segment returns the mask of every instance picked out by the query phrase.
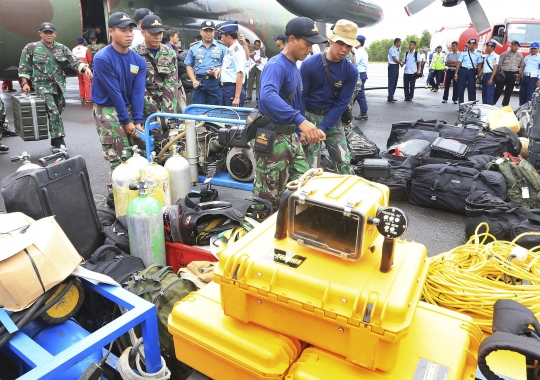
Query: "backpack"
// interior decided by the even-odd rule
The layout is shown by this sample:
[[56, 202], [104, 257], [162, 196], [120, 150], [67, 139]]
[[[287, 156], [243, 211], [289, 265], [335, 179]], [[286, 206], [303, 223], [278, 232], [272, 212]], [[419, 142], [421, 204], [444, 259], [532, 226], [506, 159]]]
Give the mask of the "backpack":
[[[415, 63], [418, 63], [418, 52], [416, 51], [415, 50], [414, 55]], [[404, 58], [404, 62], [407, 62], [407, 57], [409, 53], [408, 50], [405, 54]]]
[[488, 169], [500, 172], [505, 179], [507, 186], [507, 197], [508, 201], [530, 208], [540, 207], [540, 176], [536, 170], [527, 160], [515, 158], [511, 154], [505, 153], [503, 158], [500, 157], [495, 159], [487, 165]]
[[111, 245], [116, 246], [123, 251], [129, 254], [130, 252], [128, 233], [126, 216], [119, 216], [111, 225], [103, 227], [103, 233], [105, 236], [105, 245]]
[[[163, 214], [164, 220], [165, 239], [170, 242], [176, 242], [188, 245], [209, 245], [210, 237], [224, 231], [241, 226], [246, 216], [249, 216], [257, 221], [261, 221], [273, 213], [272, 205], [266, 200], [256, 197], [250, 197], [243, 201], [231, 202], [227, 205], [217, 204], [218, 208], [210, 208], [206, 209], [205, 203], [194, 205], [194, 208], [178, 205], [165, 206]], [[208, 207], [213, 206], [209, 204]]]
[[[95, 272], [107, 275], [120, 284], [124, 283], [132, 274], [145, 268], [144, 264], [140, 258], [132, 256], [121, 251], [118, 247], [110, 245], [103, 245], [96, 250], [86, 262], [82, 266], [87, 269]], [[115, 304], [101, 295], [94, 292], [86, 292], [84, 301], [77, 318], [80, 324], [89, 332], [93, 332], [112, 321]]]
[[162, 355], [166, 361], [168, 367], [172, 373], [171, 379], [176, 379], [185, 378], [183, 374], [189, 375], [190, 368], [176, 359], [175, 350], [172, 334], [168, 331], [168, 318], [176, 302], [180, 301], [190, 293], [197, 290], [195, 284], [189, 280], [180, 278], [173, 272], [172, 267], [153, 264], [147, 268], [132, 275], [128, 282], [125, 284], [125, 288], [132, 293], [154, 304], [157, 310], [158, 321], [159, 341]]

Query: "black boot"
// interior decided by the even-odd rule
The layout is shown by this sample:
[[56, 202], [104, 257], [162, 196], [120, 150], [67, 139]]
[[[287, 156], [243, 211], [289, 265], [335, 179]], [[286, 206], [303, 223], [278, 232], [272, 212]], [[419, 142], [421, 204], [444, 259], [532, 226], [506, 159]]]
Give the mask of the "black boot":
[[0, 144], [0, 152], [5, 152], [9, 151], [9, 147], [5, 145]]
[[51, 146], [54, 148], [60, 149], [62, 144], [63, 145], [66, 147], [67, 147], [64, 141], [64, 137], [63, 136], [61, 137], [51, 138]]
[[19, 136], [17, 132], [13, 130], [11, 130], [7, 128], [1, 130], [1, 133], [3, 137], [12, 137]]

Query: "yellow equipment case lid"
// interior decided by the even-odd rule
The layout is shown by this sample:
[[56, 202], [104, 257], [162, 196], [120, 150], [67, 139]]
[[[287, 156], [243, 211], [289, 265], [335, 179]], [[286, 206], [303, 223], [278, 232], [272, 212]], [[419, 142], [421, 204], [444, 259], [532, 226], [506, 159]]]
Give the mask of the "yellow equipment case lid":
[[[275, 240], [276, 224], [275, 214], [236, 243], [221, 253], [219, 263], [215, 270], [214, 280], [221, 285], [221, 302], [225, 314], [245, 322], [252, 322], [344, 356], [350, 361], [372, 369], [392, 370], [400, 341], [407, 333], [421, 295], [421, 290], [427, 274], [426, 249], [423, 245], [395, 239], [393, 249], [393, 268], [386, 273], [381, 272], [382, 249], [385, 238], [375, 230], [363, 233], [364, 249], [360, 259], [356, 261], [344, 260], [320, 250], [300, 244], [291, 238]], [[385, 204], [384, 191], [377, 196], [363, 197], [351, 210], [352, 215], [359, 210], [365, 210], [361, 218], [376, 217], [377, 205]], [[318, 192], [322, 194], [325, 181], [318, 181]]]
[[459, 313], [421, 302], [418, 307], [408, 335], [401, 343], [401, 347], [393, 370], [386, 372], [379, 370], [373, 371], [348, 362], [342, 357], [316, 347], [307, 348], [289, 370], [286, 380], [405, 380], [471, 380], [475, 378], [477, 362], [477, 353], [482, 337], [482, 331], [472, 322], [472, 318]]
[[211, 283], [196, 293], [192, 293], [177, 303], [168, 319], [169, 332], [173, 335], [176, 357], [181, 361], [209, 377], [218, 380], [247, 380], [282, 379], [290, 366], [296, 359], [300, 353], [301, 347], [298, 340], [287, 337], [263, 327], [250, 323], [246, 324], [224, 315], [220, 305], [219, 285]]

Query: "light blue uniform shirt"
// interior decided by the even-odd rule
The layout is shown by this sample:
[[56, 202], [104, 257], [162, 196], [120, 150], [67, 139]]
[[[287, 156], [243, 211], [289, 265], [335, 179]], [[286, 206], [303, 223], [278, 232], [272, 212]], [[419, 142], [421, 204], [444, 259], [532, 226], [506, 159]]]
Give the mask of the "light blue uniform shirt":
[[226, 47], [215, 40], [213, 40], [212, 44], [207, 48], [202, 40], [190, 48], [184, 62], [186, 66], [190, 66], [193, 67], [196, 75], [206, 75], [208, 71], [213, 67], [216, 69], [220, 68], [226, 51]]
[[[414, 51], [413, 52], [407, 51], [405, 54], [404, 58], [405, 64], [404, 74], [415, 74], [418, 70], [418, 69], [417, 62], [418, 64], [420, 58], [419, 54]], [[415, 53], [418, 60], [418, 62], [415, 58]]]
[[531, 74], [534, 74], [530, 76], [535, 76], [534, 73], [536, 73], [536, 77], [540, 78], [540, 54], [535, 54], [537, 55], [530, 55], [526, 57], [525, 58], [524, 62], [525, 62], [523, 73]]
[[[237, 73], [241, 72], [244, 73], [245, 71], [246, 59], [246, 55], [243, 47], [239, 43], [237, 40], [231, 46], [227, 48], [223, 62], [221, 76], [221, 83], [236, 83], [237, 79]], [[245, 82], [245, 74], [242, 81]]]
[[367, 72], [367, 69], [369, 57], [367, 52], [363, 47], [358, 49], [357, 48], [356, 57], [357, 68], [359, 72], [359, 73], [366, 72]]
[[485, 57], [484, 58], [483, 73], [486, 74], [492, 73], [493, 70], [498, 63], [499, 61], [500, 56], [498, 55], [494, 52], [493, 52]]
[[[481, 52], [478, 50], [473, 51], [475, 52], [470, 52], [470, 58], [469, 56], [469, 52], [466, 50], [461, 53], [459, 60], [461, 62], [461, 66], [470, 69], [476, 68], [478, 63], [482, 63], [483, 62], [483, 58]], [[472, 63], [471, 61], [472, 58]]]
[[388, 63], [391, 64], [397, 64], [392, 58], [392, 57], [396, 57], [396, 58], [399, 62], [399, 55], [400, 49], [395, 46], [393, 46], [389, 49], [388, 56]]

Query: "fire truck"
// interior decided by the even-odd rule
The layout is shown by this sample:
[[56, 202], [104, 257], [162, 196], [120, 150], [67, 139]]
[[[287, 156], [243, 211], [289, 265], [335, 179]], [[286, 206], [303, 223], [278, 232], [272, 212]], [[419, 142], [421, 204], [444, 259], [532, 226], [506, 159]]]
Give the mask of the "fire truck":
[[472, 38], [477, 38], [478, 42], [478, 47], [484, 54], [486, 43], [492, 40], [496, 42], [495, 52], [499, 55], [510, 49], [511, 41], [518, 40], [521, 44], [520, 51], [525, 57], [531, 52], [529, 47], [532, 42], [540, 42], [540, 19], [528, 19], [508, 18], [500, 23], [493, 23], [491, 29], [487, 32], [480, 36], [476, 31], [473, 24], [447, 27], [442, 28], [433, 34], [430, 45], [433, 52], [438, 45], [443, 46], [443, 50], [447, 52], [451, 51], [451, 43], [457, 40], [459, 51], [464, 51], [468, 40]]

